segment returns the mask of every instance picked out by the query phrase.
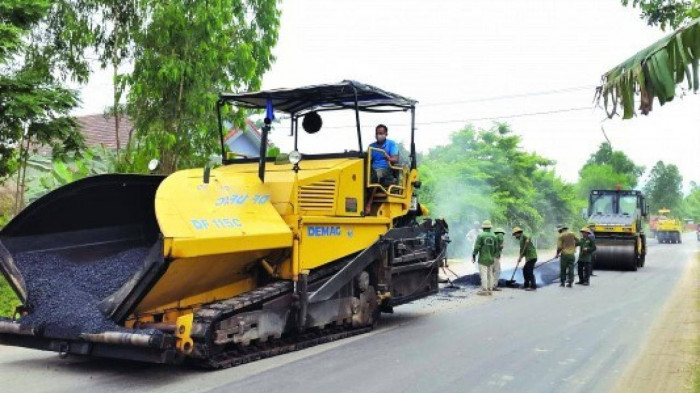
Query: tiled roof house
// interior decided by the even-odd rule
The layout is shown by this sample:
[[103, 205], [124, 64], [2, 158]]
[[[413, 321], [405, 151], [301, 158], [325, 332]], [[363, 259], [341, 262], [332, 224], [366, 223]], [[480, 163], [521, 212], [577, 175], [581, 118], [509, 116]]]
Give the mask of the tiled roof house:
[[[102, 145], [107, 148], [116, 149], [117, 147], [116, 128], [113, 116], [106, 116], [102, 114], [89, 115], [77, 117], [77, 121], [81, 125], [83, 134], [85, 138], [86, 145], [90, 147], [100, 145]], [[123, 148], [126, 144], [133, 129], [131, 122], [127, 117], [122, 117], [119, 123], [119, 136], [120, 146]]]
[[[87, 147], [102, 145], [107, 148], [114, 149], [117, 147], [116, 130], [113, 117], [100, 114], [89, 115], [77, 117], [77, 120], [81, 126]], [[261, 133], [250, 119], [246, 119], [246, 127], [244, 131], [231, 127], [226, 135], [224, 139], [231, 151], [253, 157], [259, 155], [259, 148], [261, 140]], [[123, 148], [126, 144], [133, 129], [131, 121], [127, 118], [121, 118], [119, 130], [119, 136], [120, 146]]]

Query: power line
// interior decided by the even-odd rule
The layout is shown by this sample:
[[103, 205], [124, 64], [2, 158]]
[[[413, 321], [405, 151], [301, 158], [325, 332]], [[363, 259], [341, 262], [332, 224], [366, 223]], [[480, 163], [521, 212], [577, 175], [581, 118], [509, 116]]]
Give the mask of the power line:
[[591, 110], [593, 107], [587, 106], [585, 107], [578, 107], [554, 110], [546, 111], [535, 112], [505, 115], [498, 116], [466, 119], [448, 120], [444, 121], [422, 122], [418, 122], [415, 124], [422, 125], [443, 124], [459, 122], [486, 121], [484, 120], [496, 120], [543, 115], [547, 115], [570, 112], [586, 110]]
[[[464, 100], [436, 102], [420, 103], [417, 108], [437, 106], [456, 105], [460, 104], [484, 102], [527, 97], [548, 95], [587, 90], [597, 87], [594, 85], [585, 85], [544, 91], [497, 96]], [[487, 120], [494, 120], [547, 114], [588, 109], [590, 107], [582, 107], [578, 108], [572, 108], [561, 110], [520, 114], [499, 116], [497, 117], [466, 119], [431, 122], [415, 123], [418, 125], [426, 125]], [[328, 126], [323, 128], [353, 128], [357, 126], [348, 124], [347, 126]], [[280, 116], [278, 120], [288, 120], [290, 116]], [[405, 126], [405, 124], [388, 124], [394, 126]]]
[[[512, 114], [488, 117], [457, 119], [423, 122], [416, 122], [416, 126], [425, 125], [447, 124], [454, 123], [465, 123], [477, 121], [498, 120], [526, 117], [549, 115], [586, 110], [592, 110], [592, 106], [587, 106], [583, 107], [577, 107], [544, 111]], [[348, 128], [356, 128], [356, 125], [340, 125], [338, 126], [329, 126], [323, 128], [325, 129]], [[407, 126], [410, 124], [401, 124], [398, 123], [394, 124], [388, 124], [388, 126]]]
[[465, 100], [436, 102], [432, 103], [419, 104], [420, 107], [427, 107], [436, 106], [453, 105], [469, 103], [473, 103], [493, 101], [517, 98], [537, 96], [556, 94], [587, 90], [595, 88], [594, 84], [593, 85], [582, 86], [565, 88], [552, 90], [508, 95], [496, 96], [481, 98], [477, 98]]

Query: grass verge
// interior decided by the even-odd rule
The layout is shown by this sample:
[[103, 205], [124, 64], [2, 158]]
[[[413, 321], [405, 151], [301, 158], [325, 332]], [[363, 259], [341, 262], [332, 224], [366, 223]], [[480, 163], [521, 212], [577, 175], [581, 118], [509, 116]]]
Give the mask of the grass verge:
[[14, 310], [20, 303], [13, 291], [2, 275], [0, 275], [0, 316], [5, 317], [11, 317]]
[[[700, 326], [696, 329], [695, 348], [695, 361], [692, 368], [692, 392], [700, 393]], [[694, 295], [695, 303], [696, 310], [700, 311], [700, 272], [695, 279], [694, 288]], [[700, 263], [700, 252], [696, 257], [696, 263]], [[696, 325], [700, 325], [700, 321], [696, 321]]]

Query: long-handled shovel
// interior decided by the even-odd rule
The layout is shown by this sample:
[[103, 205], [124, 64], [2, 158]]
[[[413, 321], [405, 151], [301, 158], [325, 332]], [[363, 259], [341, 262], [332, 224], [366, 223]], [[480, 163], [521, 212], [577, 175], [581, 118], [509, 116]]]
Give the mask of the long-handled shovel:
[[538, 268], [542, 266], [555, 260], [560, 259], [558, 258], [552, 258], [552, 259], [545, 261], [538, 265], [533, 268], [533, 270]]
[[516, 264], [516, 266], [514, 270], [510, 280], [506, 280], [505, 283], [506, 286], [510, 288], [512, 288], [516, 287], [516, 282], [514, 279], [515, 274], [519, 266], [520, 260], [521, 259], [520, 257]]

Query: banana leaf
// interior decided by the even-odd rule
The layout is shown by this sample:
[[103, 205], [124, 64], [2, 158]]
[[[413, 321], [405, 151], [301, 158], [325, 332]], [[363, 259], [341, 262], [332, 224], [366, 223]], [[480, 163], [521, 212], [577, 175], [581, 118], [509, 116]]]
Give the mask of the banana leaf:
[[685, 81], [688, 89], [697, 92], [700, 87], [700, 82], [698, 76], [698, 63], [700, 59], [700, 17], [641, 51], [607, 72], [602, 77], [602, 83], [596, 90], [596, 101], [605, 108], [607, 115], [611, 118], [619, 114], [618, 109], [622, 109], [622, 119], [630, 119], [636, 115], [634, 99], [637, 95], [641, 95], [640, 111], [646, 116], [653, 108], [653, 103], [656, 98], [661, 105], [673, 100], [676, 94], [676, 85], [681, 84]]

